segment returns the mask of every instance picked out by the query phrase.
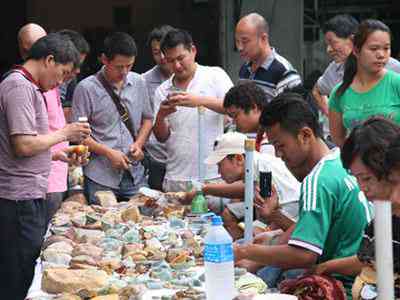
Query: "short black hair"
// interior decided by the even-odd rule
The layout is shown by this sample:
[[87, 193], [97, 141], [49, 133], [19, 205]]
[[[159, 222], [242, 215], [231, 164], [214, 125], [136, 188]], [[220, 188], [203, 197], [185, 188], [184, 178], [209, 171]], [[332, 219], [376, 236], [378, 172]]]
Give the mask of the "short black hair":
[[172, 26], [168, 25], [164, 25], [155, 28], [149, 33], [147, 41], [147, 44], [150, 48], [152, 41], [156, 40], [155, 41], [161, 42], [161, 41], [164, 37], [170, 30], [174, 29]]
[[359, 23], [355, 18], [350, 15], [346, 14], [340, 14], [330, 19], [324, 24], [323, 29], [323, 33], [331, 32], [335, 33], [337, 37], [344, 38], [348, 38], [355, 34], [359, 25]]
[[83, 36], [83, 35], [76, 31], [68, 29], [63, 29], [58, 32], [59, 34], [64, 35], [69, 38], [70, 38], [73, 43], [81, 55], [82, 54], [89, 54], [90, 50], [90, 47], [88, 43], [84, 37]]
[[291, 92], [283, 92], [277, 96], [269, 103], [265, 106], [260, 117], [260, 125], [265, 128], [271, 127], [278, 124], [284, 129], [296, 136], [302, 128], [309, 127], [313, 132], [316, 137], [323, 139], [322, 130], [317, 117], [312, 111], [308, 104], [300, 94]]
[[359, 157], [365, 166], [369, 168], [378, 179], [382, 179], [386, 174], [384, 164], [385, 158], [385, 154], [390, 143], [395, 140], [400, 133], [400, 127], [390, 120], [383, 117], [371, 117], [361, 124], [355, 127], [345, 141], [341, 151], [341, 158], [344, 168], [349, 170], [351, 165], [356, 158]]
[[263, 89], [256, 85], [253, 81], [249, 80], [241, 80], [237, 85], [232, 87], [226, 94], [224, 98], [223, 106], [225, 109], [234, 106], [244, 110], [245, 113], [247, 113], [256, 106], [261, 111], [267, 102], [265, 93]]
[[64, 37], [58, 33], [50, 33], [36, 41], [32, 46], [28, 53], [27, 60], [31, 59], [38, 60], [45, 58], [50, 55], [54, 56], [54, 61], [57, 63], [64, 64], [73, 63], [74, 65], [79, 64], [79, 52], [69, 38]]
[[111, 60], [117, 55], [120, 55], [130, 57], [137, 57], [137, 47], [135, 42], [132, 36], [127, 33], [123, 32], [116, 32], [107, 36], [104, 41], [104, 45], [103, 52], [106, 57]]
[[160, 46], [162, 52], [165, 52], [165, 50], [174, 48], [180, 45], [183, 45], [186, 49], [190, 50], [193, 44], [193, 40], [191, 36], [187, 31], [182, 29], [174, 28], [167, 33], [162, 40]]

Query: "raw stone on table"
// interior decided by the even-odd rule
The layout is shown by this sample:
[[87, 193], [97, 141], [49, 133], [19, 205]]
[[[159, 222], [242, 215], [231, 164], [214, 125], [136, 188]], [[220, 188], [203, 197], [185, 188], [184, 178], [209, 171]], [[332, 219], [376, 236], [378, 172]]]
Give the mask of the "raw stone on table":
[[139, 223], [142, 219], [142, 217], [139, 210], [137, 206], [132, 206], [127, 209], [123, 211], [122, 210], [121, 216], [123, 221], [125, 222], [132, 221], [135, 223]]
[[73, 251], [74, 248], [73, 247], [71, 243], [64, 241], [60, 241], [52, 244], [47, 247], [46, 250], [51, 250], [55, 251], [59, 253], [64, 253], [70, 255]]
[[235, 282], [235, 288], [241, 293], [251, 293], [262, 294], [266, 291], [268, 287], [267, 286], [263, 280], [257, 276], [251, 273], [246, 273], [238, 278]]
[[98, 296], [90, 299], [93, 300], [119, 300], [120, 298], [118, 294], [113, 294], [112, 295], [108, 295]]
[[94, 244], [99, 241], [105, 237], [105, 233], [103, 231], [99, 230], [83, 229], [79, 228], [75, 228], [74, 231], [76, 240], [80, 242], [81, 243], [89, 243]]
[[93, 257], [86, 255], [81, 255], [73, 257], [71, 261], [70, 260], [71, 268], [73, 264], [84, 264], [93, 266], [97, 266], [97, 262], [96, 261]]
[[56, 235], [50, 235], [44, 242], [42, 246], [43, 249], [45, 249], [51, 245], [55, 243], [61, 242], [62, 241], [67, 243], [71, 245], [72, 246], [76, 245], [75, 244], [73, 241], [64, 236]]
[[65, 292], [69, 293], [76, 294], [81, 290], [85, 289], [91, 291], [95, 291], [103, 287], [107, 284], [108, 275], [105, 271], [93, 270], [87, 270], [79, 269], [81, 270], [59, 269], [49, 269], [44, 271], [42, 281], [42, 288], [45, 292], [56, 294]]
[[95, 197], [97, 201], [101, 206], [106, 207], [114, 206], [118, 204], [117, 200], [113, 192], [109, 191], [98, 191], [95, 193]]
[[81, 298], [79, 296], [66, 293], [64, 293], [60, 295], [55, 297], [54, 300], [81, 300]]
[[73, 257], [83, 255], [87, 255], [92, 257], [96, 259], [100, 258], [103, 252], [103, 249], [94, 245], [86, 243], [82, 244], [77, 244], [74, 248], [72, 252], [72, 255]]
[[69, 265], [70, 262], [72, 257], [68, 254], [59, 252], [51, 249], [47, 249], [43, 251], [42, 256], [43, 260], [50, 263], [61, 265]]
[[58, 213], [62, 213], [66, 214], [71, 215], [77, 212], [93, 212], [93, 208], [89, 207], [91, 206], [83, 205], [77, 202], [70, 201], [68, 202], [64, 202], [61, 204], [61, 208], [59, 209]]
[[99, 268], [109, 273], [122, 267], [122, 263], [120, 259], [116, 258], [102, 258], [98, 263]]
[[87, 205], [88, 204], [86, 199], [83, 193], [77, 193], [67, 197], [64, 201], [64, 202], [66, 201], [77, 202], [83, 205]]

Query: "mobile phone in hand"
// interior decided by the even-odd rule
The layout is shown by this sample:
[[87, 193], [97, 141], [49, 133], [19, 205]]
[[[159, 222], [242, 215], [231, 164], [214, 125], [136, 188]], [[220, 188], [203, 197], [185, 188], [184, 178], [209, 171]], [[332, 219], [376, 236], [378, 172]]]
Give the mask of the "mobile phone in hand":
[[168, 98], [164, 100], [161, 102], [161, 105], [169, 105], [169, 101]]
[[260, 171], [260, 194], [263, 199], [265, 199], [272, 196], [272, 172], [268, 171]]
[[173, 86], [171, 86], [168, 90], [168, 94], [167, 98], [169, 98], [184, 91], [183, 89]]

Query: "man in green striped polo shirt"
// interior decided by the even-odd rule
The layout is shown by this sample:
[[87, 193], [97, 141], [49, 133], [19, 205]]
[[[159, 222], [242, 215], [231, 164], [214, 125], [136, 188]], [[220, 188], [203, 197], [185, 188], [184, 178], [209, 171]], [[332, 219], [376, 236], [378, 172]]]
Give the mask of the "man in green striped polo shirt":
[[[260, 123], [266, 130], [269, 140], [274, 146], [276, 155], [282, 158], [288, 168], [302, 184], [299, 205], [299, 217], [297, 222], [293, 227], [293, 231], [286, 244], [271, 246], [258, 245], [252, 244], [235, 247], [235, 260], [249, 259], [272, 266], [289, 269], [300, 268], [311, 268], [316, 262], [321, 262], [334, 258], [346, 257], [356, 254], [359, 247], [364, 229], [371, 219], [370, 207], [364, 195], [360, 190], [355, 179], [342, 166], [339, 149], [329, 150], [322, 138], [322, 133], [316, 117], [300, 95], [292, 93], [283, 93], [266, 106], [260, 118]], [[353, 278], [336, 276], [343, 282], [349, 296]]]

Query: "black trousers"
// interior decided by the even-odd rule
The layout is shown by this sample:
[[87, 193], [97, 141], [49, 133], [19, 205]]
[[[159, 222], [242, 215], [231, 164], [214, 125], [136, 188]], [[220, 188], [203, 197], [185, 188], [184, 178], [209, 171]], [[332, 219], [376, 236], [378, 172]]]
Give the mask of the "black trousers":
[[155, 160], [148, 154], [146, 152], [145, 157], [145, 159], [143, 163], [143, 164], [148, 175], [148, 184], [151, 189], [162, 191], [163, 182], [165, 175], [166, 169], [166, 165]]
[[2, 299], [24, 300], [33, 278], [36, 259], [38, 258], [46, 229], [46, 208], [44, 199], [37, 199], [18, 201], [14, 201], [0, 198], [0, 294]]

